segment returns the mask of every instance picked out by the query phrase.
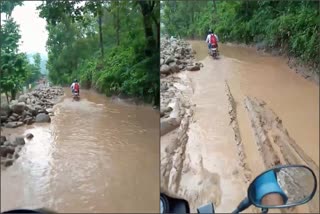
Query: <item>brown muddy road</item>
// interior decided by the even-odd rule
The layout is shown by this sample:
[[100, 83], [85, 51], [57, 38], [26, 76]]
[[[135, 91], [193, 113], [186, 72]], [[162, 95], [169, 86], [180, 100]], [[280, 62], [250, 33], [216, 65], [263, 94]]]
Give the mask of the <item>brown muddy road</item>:
[[35, 125], [12, 130], [5, 130], [5, 132], [18, 133], [22, 134], [30, 132], [34, 134], [34, 138], [26, 143], [19, 158], [12, 166], [1, 172], [1, 211], [17, 208], [36, 208], [45, 207], [60, 212], [152, 212], [159, 209], [159, 113], [150, 107], [129, 105], [124, 103], [113, 102], [103, 96], [90, 91], [82, 91], [80, 102], [71, 102], [69, 89], [67, 95], [62, 102], [54, 107], [55, 115], [52, 119], [51, 124]]
[[[186, 151], [190, 163], [197, 163], [196, 159], [201, 159], [202, 167], [218, 177], [211, 187], [195, 184], [198, 178], [188, 172], [181, 176], [181, 195], [194, 202], [191, 205], [193, 209], [203, 203], [214, 201], [216, 205], [216, 212], [231, 212], [246, 194], [246, 188], [252, 179], [266, 169], [278, 164], [305, 164], [310, 166], [315, 172], [319, 174], [319, 87], [290, 70], [284, 58], [258, 54], [254, 49], [220, 44], [221, 59], [215, 60], [207, 56], [207, 45], [202, 41], [190, 41], [193, 48], [197, 53], [196, 58], [205, 65], [199, 72], [187, 72], [194, 92], [190, 102], [197, 105], [194, 109], [193, 121], [190, 125], [188, 133], [189, 139], [186, 145]], [[319, 212], [319, 190], [314, 199], [306, 205], [294, 210], [284, 210], [281, 212]], [[191, 194], [183, 193], [183, 189], [194, 188], [205, 196], [201, 200], [195, 199]], [[210, 194], [210, 189], [217, 194]], [[200, 166], [193, 165], [194, 170]]]

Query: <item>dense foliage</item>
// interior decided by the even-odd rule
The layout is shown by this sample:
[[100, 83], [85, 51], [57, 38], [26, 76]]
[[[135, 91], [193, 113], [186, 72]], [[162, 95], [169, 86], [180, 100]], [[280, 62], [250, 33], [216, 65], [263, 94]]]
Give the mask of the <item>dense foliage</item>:
[[41, 59], [39, 54], [34, 55], [34, 63], [31, 64], [28, 60], [27, 55], [24, 53], [19, 52], [19, 41], [21, 37], [19, 27], [16, 23], [11, 16], [14, 7], [18, 5], [22, 5], [22, 1], [4, 1], [1, 5], [1, 13], [4, 13], [6, 15], [6, 19], [1, 21], [1, 33], [0, 42], [1, 46], [0, 71], [1, 79], [0, 77], [1, 93], [5, 93], [8, 101], [9, 101], [9, 92], [11, 96], [11, 99], [15, 99], [16, 95], [22, 88], [26, 84], [31, 83], [37, 80], [40, 76], [40, 63]]
[[69, 1], [57, 1], [47, 0], [38, 8], [40, 11], [40, 16], [46, 19], [49, 36], [47, 43], [48, 55], [48, 62], [47, 67], [49, 71], [49, 78], [55, 84], [70, 85], [73, 79], [78, 79], [82, 87], [93, 88], [108, 95], [118, 94], [122, 94], [141, 98], [148, 102], [152, 102], [157, 105], [159, 101], [159, 41], [160, 25], [159, 2], [155, 1]]
[[319, 1], [267, 1], [263, 0], [253, 1], [246, 0], [242, 1], [218, 1], [214, 0], [208, 1], [164, 1], [162, 5], [163, 19], [161, 19], [165, 27], [165, 31], [170, 35], [179, 36], [186, 38], [199, 38], [204, 39], [209, 28], [213, 29], [221, 41], [225, 41], [244, 43], [260, 43], [265, 45], [270, 48], [280, 48], [289, 54], [298, 58], [319, 70], [320, 66], [320, 59], [319, 55], [320, 43], [320, 32], [319, 25], [320, 21], [319, 10]]

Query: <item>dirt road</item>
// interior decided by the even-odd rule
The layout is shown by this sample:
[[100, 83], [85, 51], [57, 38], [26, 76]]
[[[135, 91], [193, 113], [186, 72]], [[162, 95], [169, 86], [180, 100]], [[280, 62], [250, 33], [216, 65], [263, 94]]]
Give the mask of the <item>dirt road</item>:
[[[192, 88], [192, 95], [188, 95], [190, 103], [194, 105], [188, 126], [184, 131], [186, 136], [184, 145], [180, 176], [175, 185], [162, 184], [162, 189], [169, 194], [186, 198], [190, 203], [194, 212], [197, 206], [213, 201], [217, 212], [231, 212], [246, 194], [246, 189], [252, 179], [266, 169], [278, 164], [307, 164], [319, 175], [319, 168], [317, 164], [319, 160], [319, 97], [318, 86], [302, 78], [290, 70], [283, 58], [257, 54], [255, 50], [249, 48], [221, 45], [220, 50], [222, 57], [218, 60], [214, 60], [207, 55], [207, 48], [204, 42], [192, 41], [191, 45], [197, 53], [196, 57], [204, 66], [199, 72], [181, 72], [175, 75], [180, 81], [187, 80], [186, 87]], [[183, 128], [180, 124], [180, 128], [161, 137], [162, 152], [162, 166], [171, 161], [174, 166], [177, 159], [170, 158], [167, 148], [174, 140], [176, 135], [182, 132]], [[319, 212], [319, 190], [314, 199], [305, 206], [291, 210], [282, 210], [282, 212]], [[252, 208], [250, 212], [256, 212]]]

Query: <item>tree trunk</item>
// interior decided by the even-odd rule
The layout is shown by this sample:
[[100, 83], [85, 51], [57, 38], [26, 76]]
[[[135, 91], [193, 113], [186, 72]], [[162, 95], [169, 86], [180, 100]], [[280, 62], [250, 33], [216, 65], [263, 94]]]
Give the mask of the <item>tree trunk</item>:
[[120, 44], [120, 0], [118, 0], [117, 3], [117, 18], [116, 18], [117, 20], [116, 27], [117, 43], [118, 47]]
[[246, 17], [248, 17], [248, 4], [249, 4], [248, 0], [246, 0]]
[[16, 96], [16, 91], [17, 90], [13, 89], [11, 91], [11, 101], [14, 100], [15, 100]]
[[6, 98], [8, 105], [9, 103], [9, 98], [8, 93], [9, 92], [5, 91]]
[[152, 18], [156, 25], [157, 29], [157, 46], [160, 50], [160, 22], [158, 22], [154, 14], [153, 13]]
[[216, 0], [212, 0], [213, 2], [213, 8], [215, 12], [217, 8], [216, 7]]
[[99, 38], [100, 44], [99, 44], [100, 46], [102, 59], [104, 56], [104, 51], [103, 42], [102, 27], [102, 12], [99, 12], [98, 20], [99, 26]]
[[155, 49], [156, 43], [155, 39], [154, 38], [152, 24], [152, 14], [153, 8], [152, 4], [154, 4], [154, 1], [146, 3], [148, 2], [144, 1], [138, 1], [139, 5], [140, 5], [143, 17], [144, 29], [145, 33], [145, 37], [147, 41], [146, 48], [145, 50], [146, 56], [152, 56], [153, 50]]

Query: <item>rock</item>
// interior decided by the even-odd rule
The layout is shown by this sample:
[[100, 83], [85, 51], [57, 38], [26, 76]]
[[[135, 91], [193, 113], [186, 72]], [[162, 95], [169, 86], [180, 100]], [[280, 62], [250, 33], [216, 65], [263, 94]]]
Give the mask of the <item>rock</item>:
[[161, 131], [161, 136], [162, 136], [172, 131], [180, 126], [181, 120], [182, 119], [170, 118], [165, 118], [161, 120], [160, 123], [161, 128], [160, 133]]
[[[36, 116], [37, 114], [37, 110], [34, 106], [28, 105], [26, 105], [26, 109], [33, 115], [31, 116]], [[36, 106], [39, 107], [41, 110], [41, 107], [40, 106]]]
[[7, 116], [7, 117], [11, 114], [11, 110], [8, 104], [6, 103], [1, 103], [0, 111], [0, 115], [3, 116]]
[[28, 133], [26, 136], [26, 138], [30, 140], [31, 139], [35, 136], [31, 133]]
[[8, 119], [8, 117], [6, 116], [0, 116], [1, 120], [0, 118], [2, 124], [2, 122], [6, 122]]
[[15, 151], [16, 150], [12, 147], [10, 147], [0, 146], [0, 156], [3, 157], [7, 157], [8, 154], [13, 154]]
[[25, 123], [18, 121], [20, 122], [9, 122], [4, 126], [7, 128], [15, 128], [23, 125]]
[[6, 142], [5, 141], [3, 145], [6, 146], [14, 146], [10, 143], [12, 142], [7, 141]]
[[19, 158], [19, 154], [17, 153], [18, 152], [14, 153], [14, 159], [15, 159]]
[[0, 136], [0, 145], [3, 145], [6, 141], [7, 140], [5, 136]]
[[10, 105], [10, 107], [12, 111], [13, 112], [17, 114], [21, 114], [25, 109], [26, 106], [24, 102], [20, 102], [18, 103], [14, 102], [14, 103]]
[[53, 109], [51, 108], [47, 108], [45, 111], [48, 113], [52, 113], [53, 111]]
[[15, 141], [13, 143], [14, 146], [22, 145], [26, 144], [25, 143], [24, 137], [16, 137]]
[[163, 65], [165, 61], [164, 60], [162, 57], [160, 60], [160, 65]]
[[175, 64], [170, 65], [170, 71], [174, 73], [181, 71], [180, 70], [179, 66], [174, 63]]
[[187, 66], [187, 70], [190, 71], [196, 71], [200, 70], [200, 66], [198, 65], [195, 65], [191, 66]]
[[41, 113], [37, 115], [35, 121], [39, 123], [50, 122], [51, 122], [51, 120], [50, 116], [44, 113]]
[[26, 95], [20, 95], [18, 99], [18, 102], [22, 102], [26, 103], [28, 98], [28, 96]]
[[171, 64], [170, 63], [175, 61], [174, 57], [170, 56], [166, 59], [165, 63], [167, 64]]
[[169, 66], [167, 64], [163, 64], [160, 69], [160, 73], [163, 74], [170, 74], [171, 71]]
[[23, 121], [25, 124], [30, 125], [34, 122], [33, 118], [31, 117], [26, 117]]
[[18, 118], [14, 116], [10, 116], [9, 118], [11, 121], [15, 121], [19, 119]]
[[7, 167], [12, 165], [13, 164], [13, 160], [11, 159], [7, 160], [4, 161], [4, 166]]
[[48, 112], [47, 113], [45, 109], [39, 109], [38, 112], [38, 114], [42, 113], [47, 114]]

